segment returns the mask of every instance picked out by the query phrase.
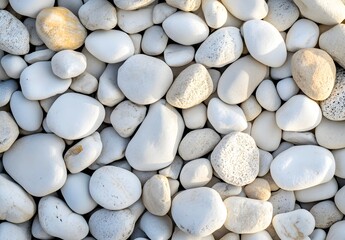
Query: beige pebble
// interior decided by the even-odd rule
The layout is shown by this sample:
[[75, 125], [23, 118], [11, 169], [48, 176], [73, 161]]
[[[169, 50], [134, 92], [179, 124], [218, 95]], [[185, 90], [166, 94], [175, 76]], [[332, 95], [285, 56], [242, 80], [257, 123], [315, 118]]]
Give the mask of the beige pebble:
[[257, 178], [251, 183], [247, 185], [244, 189], [244, 191], [248, 198], [256, 199], [261, 200], [267, 200], [269, 199], [271, 195], [270, 186], [267, 180], [261, 178]]

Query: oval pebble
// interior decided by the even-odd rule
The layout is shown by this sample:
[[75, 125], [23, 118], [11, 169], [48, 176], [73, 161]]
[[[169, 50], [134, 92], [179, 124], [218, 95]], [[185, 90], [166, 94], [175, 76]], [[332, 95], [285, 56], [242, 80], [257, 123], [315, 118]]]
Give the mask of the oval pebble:
[[301, 146], [294, 146], [284, 151], [274, 158], [270, 168], [272, 177], [278, 186], [282, 189], [292, 191], [306, 189], [331, 180], [335, 171], [335, 161], [332, 153], [328, 150], [322, 147], [310, 145], [303, 145]]
[[196, 129], [203, 128], [206, 123], [207, 119], [207, 107], [202, 103], [198, 104], [193, 107], [185, 109], [182, 109], [182, 114], [186, 127], [190, 129]]
[[276, 88], [274, 84], [271, 80], [265, 80], [260, 83], [260, 84], [256, 90], [256, 98], [259, 104], [265, 109], [269, 111], [276, 111], [281, 105], [281, 100], [279, 96]]
[[345, 140], [343, 137], [345, 133], [344, 134], [345, 126], [345, 122], [343, 121], [332, 121], [325, 118], [322, 118], [322, 120], [319, 125], [315, 128], [315, 134], [316, 140], [319, 145], [329, 149], [340, 149], [345, 147]]
[[76, 77], [82, 73], [86, 70], [86, 64], [87, 66], [86, 58], [83, 54], [72, 50], [64, 50], [57, 53], [53, 56], [51, 60], [52, 70], [54, 74], [63, 79], [67, 79], [71, 78]]
[[243, 21], [247, 21], [253, 19], [260, 19], [264, 18], [267, 14], [268, 12], [268, 8], [267, 3], [263, 0], [253, 0], [252, 2], [248, 2], [239, 0], [223, 0], [221, 1], [231, 14], [235, 16], [237, 18]]
[[201, 42], [205, 40], [209, 34], [209, 29], [205, 22], [199, 17], [195, 14], [187, 12], [179, 11], [169, 16], [167, 19], [165, 19], [162, 25], [165, 32], [169, 38], [178, 43], [184, 45], [193, 45]]
[[271, 24], [265, 21], [261, 20], [249, 20], [242, 25], [242, 31], [247, 48], [249, 52], [255, 59], [264, 64], [271, 67], [278, 67], [283, 65], [286, 60], [287, 56], [287, 52], [284, 40], [276, 28]]
[[52, 132], [61, 137], [67, 139], [72, 140], [79, 139], [85, 137], [94, 133], [104, 120], [105, 115], [105, 111], [103, 106], [96, 100], [88, 96], [80, 94], [74, 93], [66, 93], [57, 98], [49, 110], [47, 114], [47, 125]]
[[299, 19], [299, 20], [295, 22], [289, 30], [286, 37], [286, 46], [288, 51], [293, 52], [297, 51], [304, 48], [311, 48], [315, 47], [318, 41], [319, 35], [319, 29], [317, 24], [307, 19]]
[[54, 0], [41, 1], [33, 0], [24, 1], [24, 2], [20, 0], [9, 0], [9, 2], [14, 11], [15, 11], [21, 15], [26, 16], [33, 18], [36, 18], [38, 14], [42, 9], [55, 6], [54, 5]]
[[283, 101], [287, 101], [292, 97], [296, 95], [299, 91], [299, 89], [293, 78], [284, 78], [279, 81], [276, 86], [279, 96]]
[[219, 135], [213, 129], [207, 128], [203, 128], [205, 129], [198, 129], [190, 132], [185, 135], [181, 141], [179, 145], [178, 152], [182, 159], [187, 161], [190, 160], [194, 159], [199, 158], [209, 153], [218, 143], [221, 139]]
[[323, 201], [316, 204], [310, 209], [310, 212], [313, 216], [315, 220], [315, 227], [323, 229], [329, 228], [330, 227], [335, 223], [343, 219], [343, 215], [338, 209], [333, 201], [329, 200], [327, 201]]
[[144, 8], [141, 8], [135, 11], [131, 11], [119, 9], [117, 9], [118, 25], [120, 29], [129, 34], [133, 34], [138, 33], [152, 26], [153, 24], [152, 16], [153, 12], [153, 5]]
[[141, 43], [141, 48], [143, 52], [144, 53], [148, 55], [155, 56], [159, 55], [165, 51], [168, 41], [168, 37], [161, 26], [160, 26], [155, 25], [145, 30]]
[[103, 166], [95, 171], [92, 175], [90, 181], [89, 187], [92, 198], [100, 205], [105, 208], [109, 210], [120, 210], [124, 209], [128, 207], [137, 201], [140, 197], [142, 192], [141, 188], [141, 184], [138, 178], [132, 173], [124, 169], [118, 167], [110, 166]]
[[139, 226], [148, 237], [150, 239], [168, 239], [171, 237], [173, 230], [173, 225], [172, 221], [168, 215], [161, 216], [157, 216], [152, 214], [149, 212], [145, 212], [141, 218], [140, 221]]
[[205, 19], [206, 22], [209, 27], [216, 29], [221, 27], [226, 23], [228, 15], [227, 9], [225, 7], [220, 1], [214, 0], [204, 0], [200, 2], [202, 3], [202, 9]]
[[255, 143], [254, 139], [250, 136], [244, 133], [238, 132], [233, 132], [222, 138], [222, 139], [214, 149], [211, 155], [211, 162], [215, 172], [218, 174], [221, 179], [227, 183], [232, 184], [238, 186], [243, 186], [255, 180], [256, 176], [258, 175], [259, 169], [259, 151]]
[[295, 195], [293, 191], [288, 191], [281, 189], [277, 190], [279, 191], [272, 192], [270, 199], [268, 200], [271, 204], [272, 202], [273, 210], [273, 216], [276, 216], [274, 215], [282, 213], [291, 212], [293, 209], [294, 211], [296, 200]]
[[1, 58], [1, 65], [5, 71], [7, 75], [11, 78], [13, 78], [18, 79], [23, 70], [27, 67], [27, 64], [23, 58], [19, 56], [8, 54]]
[[31, 237], [29, 226], [30, 225], [29, 222], [27, 222], [20, 224], [15, 224], [8, 222], [2, 222], [0, 225], [0, 238], [3, 239], [13, 239], [13, 236], [16, 236], [16, 239], [24, 239], [22, 240], [30, 239]]
[[194, 58], [195, 53], [195, 49], [191, 46], [186, 46], [178, 44], [170, 44], [165, 48], [164, 53], [164, 59], [166, 63], [167, 64], [172, 67], [180, 67], [189, 64]]
[[298, 8], [293, 1], [277, 0], [268, 0], [267, 3], [269, 11], [264, 20], [270, 23], [279, 31], [284, 31], [291, 27], [294, 22], [299, 18], [299, 10]]
[[88, 51], [95, 57], [103, 62], [108, 63], [116, 63], [121, 62], [125, 60], [134, 54], [134, 46], [132, 41], [128, 35], [124, 32], [117, 30], [99, 30], [93, 32], [86, 37], [85, 42], [85, 46]]
[[225, 27], [217, 30], [207, 37], [207, 38], [200, 46], [196, 52], [195, 57], [196, 62], [200, 63], [208, 67], [222, 67], [237, 60], [241, 56], [243, 49], [243, 44], [239, 29], [234, 27]]
[[0, 81], [0, 107], [2, 107], [8, 104], [10, 101], [12, 94], [18, 89], [18, 85], [17, 81], [13, 79], [9, 79], [9, 80]]
[[54, 196], [46, 196], [40, 199], [38, 207], [38, 212], [40, 223], [42, 227], [49, 235], [57, 237], [63, 239], [76, 239], [80, 240], [87, 236], [89, 229], [88, 225], [86, 221], [82, 216], [75, 213], [70, 210], [64, 201]]
[[40, 197], [45, 196], [58, 190], [63, 186], [66, 180], [67, 174], [66, 168], [62, 156], [63, 151], [65, 147], [64, 141], [53, 134], [38, 133], [23, 137], [16, 141], [12, 147], [4, 154], [3, 159], [4, 167], [8, 174], [29, 193], [34, 196]]
[[154, 2], [154, 0], [113, 0], [115, 6], [121, 9], [128, 10], [134, 10], [142, 8]]
[[205, 158], [199, 158], [201, 159], [196, 159], [189, 162], [184, 165], [181, 171], [180, 176], [180, 182], [182, 186], [186, 189], [201, 187], [205, 186], [211, 179], [212, 178], [213, 170], [211, 164], [209, 160]]
[[177, 151], [179, 142], [181, 141], [184, 128], [183, 120], [180, 114], [164, 100], [159, 100], [159, 101], [151, 105], [146, 117], [136, 133], [130, 141], [126, 149], [125, 155], [130, 165], [135, 169], [142, 171], [154, 171], [165, 167], [172, 163]]
[[345, 226], [345, 220], [341, 221], [340, 221], [332, 225], [329, 230], [327, 235], [326, 240], [334, 240], [341, 239], [343, 236], [343, 230]]
[[153, 23], [156, 24], [160, 24], [168, 17], [172, 14], [176, 12], [177, 10], [177, 9], [169, 5], [165, 2], [161, 3], [158, 3], [158, 4], [154, 6], [153, 11]]
[[226, 219], [226, 208], [219, 194], [214, 190], [210, 188], [204, 187], [199, 188], [195, 188], [182, 191], [173, 199], [171, 211], [173, 219], [180, 230], [187, 233], [201, 237], [204, 237], [212, 233], [223, 225]]
[[340, 178], [345, 178], [345, 160], [344, 162], [345, 156], [345, 149], [344, 148], [337, 150], [333, 150], [332, 153], [335, 159], [336, 164], [336, 168], [335, 175], [336, 176]]
[[294, 191], [297, 202], [298, 201], [302, 203], [315, 202], [328, 199], [334, 197], [337, 192], [338, 188], [338, 186], [337, 182], [335, 178], [332, 178], [330, 181], [308, 188], [300, 190]]
[[164, 96], [168, 90], [173, 80], [173, 75], [171, 70], [167, 64], [160, 59], [145, 55], [139, 54], [131, 57], [125, 61], [123, 65], [119, 68], [118, 73], [118, 85], [121, 90], [126, 97], [133, 102], [139, 104], [143, 105], [150, 104], [156, 102]]

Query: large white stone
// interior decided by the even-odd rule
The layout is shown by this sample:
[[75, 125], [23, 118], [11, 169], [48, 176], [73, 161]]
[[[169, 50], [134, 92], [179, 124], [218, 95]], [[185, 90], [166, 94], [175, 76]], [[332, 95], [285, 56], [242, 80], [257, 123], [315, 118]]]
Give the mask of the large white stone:
[[159, 59], [149, 56], [143, 54], [139, 54], [131, 57], [119, 68], [118, 73], [118, 85], [121, 90], [128, 99], [135, 103], [144, 105], [147, 104], [151, 104], [159, 100], [165, 95], [173, 80], [173, 76], [172, 72], [170, 68], [166, 63]]
[[284, 40], [278, 30], [271, 24], [265, 21], [261, 20], [251, 20], [244, 23], [242, 27], [242, 31], [247, 48], [249, 52], [255, 59], [264, 64], [271, 67], [278, 67], [284, 64], [286, 60], [287, 56], [287, 52]]
[[167, 166], [172, 163], [176, 154], [184, 129], [184, 124], [181, 115], [171, 106], [164, 100], [160, 100], [150, 106], [148, 113], [146, 117], [134, 136], [130, 141], [126, 149], [125, 155], [130, 165], [137, 170], [146, 171], [158, 170]]
[[66, 181], [67, 173], [65, 165], [62, 156], [65, 146], [65, 144], [63, 140], [52, 134], [39, 133], [23, 137], [16, 141], [12, 147], [4, 154], [3, 159], [4, 167], [8, 174], [29, 193], [34, 196], [39, 196], [37, 197], [45, 196], [60, 189]]
[[88, 96], [80, 94], [74, 93], [65, 93], [59, 97], [53, 104], [49, 110], [47, 116], [47, 125], [52, 132], [61, 137], [65, 139], [73, 140], [82, 138], [90, 135], [96, 131], [103, 121], [105, 116], [105, 111], [103, 106], [96, 100]]
[[278, 186], [283, 189], [292, 191], [305, 189], [323, 183], [330, 181], [334, 175], [335, 169], [335, 161], [332, 153], [328, 150], [322, 147], [310, 145], [303, 145], [301, 146], [294, 146], [284, 151], [274, 158], [270, 168], [272, 177]]
[[326, 118], [322, 118], [322, 120], [320, 124], [316, 127], [315, 132], [316, 141], [317, 141], [319, 145], [329, 149], [340, 149], [345, 148], [345, 138], [343, 137], [345, 133], [345, 121], [333, 121], [329, 120]]
[[237, 18], [243, 21], [247, 21], [253, 19], [260, 19], [264, 18], [267, 14], [269, 9], [268, 8], [266, 1], [262, 0], [243, 1], [241, 0], [223, 0], [221, 1], [231, 14], [235, 16]]
[[14, 11], [15, 11], [21, 15], [26, 16], [33, 18], [36, 18], [37, 15], [42, 9], [55, 6], [54, 5], [54, 0], [41, 1], [33, 0], [24, 1], [18, 0], [10, 0], [9, 2]]
[[311, 48], [315, 47], [318, 41], [319, 35], [319, 28], [317, 24], [307, 19], [301, 19], [297, 21], [296, 21], [289, 30], [286, 37], [286, 44], [287, 50], [291, 52], [295, 52], [303, 48]]
[[302, 202], [315, 202], [327, 199], [334, 197], [337, 192], [338, 188], [338, 184], [335, 178], [332, 178], [330, 181], [308, 188], [301, 190], [294, 191], [296, 198], [297, 201]]
[[152, 5], [147, 7], [139, 9], [135, 11], [119, 9], [117, 9], [118, 25], [121, 30], [129, 34], [139, 33], [140, 32], [152, 26], [153, 24], [153, 7]]

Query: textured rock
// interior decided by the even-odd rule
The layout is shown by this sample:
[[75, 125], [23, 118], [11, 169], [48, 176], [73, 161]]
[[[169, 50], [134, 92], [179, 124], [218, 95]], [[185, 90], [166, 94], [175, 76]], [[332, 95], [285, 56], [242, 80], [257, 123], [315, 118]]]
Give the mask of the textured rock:
[[301, 90], [309, 97], [313, 99], [318, 101], [323, 100], [329, 97], [334, 86], [336, 75], [336, 70], [335, 65], [331, 57], [324, 51], [319, 49], [313, 48], [306, 49], [302, 49], [298, 51], [293, 55], [291, 65], [292, 71], [292, 75], [296, 83]]
[[291, 27], [294, 22], [299, 18], [299, 10], [292, 0], [268, 0], [267, 2], [268, 8], [269, 10], [267, 16], [263, 19], [266, 21], [270, 23], [275, 27], [276, 27], [278, 31], [284, 31]]
[[335, 223], [343, 219], [343, 214], [338, 210], [334, 202], [329, 200], [327, 201], [323, 201], [316, 204], [310, 209], [310, 212], [313, 216], [315, 220], [315, 227], [325, 229], [330, 227]]
[[222, 180], [230, 184], [238, 186], [243, 186], [251, 182], [255, 179], [258, 174], [259, 170], [259, 151], [257, 147], [253, 138], [246, 134], [239, 132], [234, 132], [225, 136], [218, 144], [214, 149], [211, 155], [211, 162], [215, 172], [217, 173]]
[[19, 134], [19, 130], [17, 125], [13, 118], [9, 113], [4, 111], [0, 111], [0, 122], [2, 123], [0, 126], [0, 153], [7, 151], [14, 143], [17, 138]]
[[39, 36], [48, 48], [54, 51], [58, 51], [66, 49], [76, 49], [82, 46], [87, 35], [87, 33], [83, 25], [80, 23], [78, 18], [69, 10], [65, 8], [61, 7], [51, 7], [43, 9], [37, 16], [36, 21], [36, 30]]

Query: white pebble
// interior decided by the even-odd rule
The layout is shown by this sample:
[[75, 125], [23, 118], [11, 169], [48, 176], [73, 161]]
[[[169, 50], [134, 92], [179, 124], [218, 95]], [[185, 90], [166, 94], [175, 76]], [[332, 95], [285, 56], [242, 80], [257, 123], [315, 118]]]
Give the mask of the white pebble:
[[336, 240], [341, 239], [344, 235], [343, 236], [343, 231], [345, 227], [345, 221], [343, 220], [344, 221], [340, 221], [332, 225], [329, 230], [327, 235], [326, 240]]
[[83, 73], [76, 77], [72, 79], [72, 83], [71, 83], [70, 87], [73, 91], [85, 94], [91, 94], [97, 91], [98, 87], [98, 80], [92, 75], [86, 72], [83, 72]]
[[145, 30], [141, 43], [141, 48], [144, 53], [148, 55], [154, 56], [159, 55], [165, 51], [168, 41], [168, 37], [165, 33], [162, 27], [160, 26], [155, 25]]
[[251, 95], [248, 99], [241, 103], [240, 106], [245, 115], [247, 121], [251, 121], [255, 119], [262, 111], [262, 108], [255, 97], [256, 96]]
[[316, 139], [314, 133], [310, 132], [301, 132], [287, 131], [283, 131], [282, 139], [288, 142], [292, 143], [296, 145], [317, 145]]
[[272, 154], [267, 151], [266, 151], [259, 149], [259, 158], [260, 162], [259, 167], [259, 171], [258, 176], [261, 177], [267, 174], [270, 169], [271, 162], [273, 161], [273, 157]]
[[63, 79], [67, 79], [71, 78], [76, 77], [85, 71], [87, 66], [86, 57], [81, 53], [71, 50], [62, 50], [54, 55], [51, 60], [52, 70], [54, 74]]
[[235, 16], [237, 18], [241, 20], [246, 21], [253, 19], [260, 19], [264, 18], [267, 14], [268, 12], [268, 8], [267, 3], [263, 0], [255, 0], [250, 2], [246, 1], [236, 0], [222, 0], [222, 2], [231, 14]]
[[121, 30], [126, 33], [131, 34], [138, 33], [152, 26], [153, 24], [152, 18], [153, 12], [153, 8], [154, 7], [150, 6], [148, 7], [139, 9], [135, 11], [130, 11], [126, 10], [118, 9], [117, 13], [118, 21], [118, 25]]
[[194, 106], [190, 108], [184, 109], [182, 109], [182, 114], [186, 127], [190, 129], [194, 129], [203, 128], [207, 120], [207, 107], [202, 103], [199, 104]]
[[211, 180], [213, 172], [211, 164], [209, 160], [205, 158], [201, 158], [199, 159], [193, 160], [184, 165], [181, 171], [180, 176], [180, 181], [182, 186], [186, 189], [199, 187], [203, 187], [204, 186]]
[[[296, 199], [293, 191], [286, 191], [282, 189], [277, 190], [279, 191], [273, 192], [272, 193], [270, 198], [268, 201], [272, 203], [273, 207], [273, 216], [275, 216], [277, 214], [289, 212], [293, 210], [294, 210], [295, 207]], [[271, 190], [273, 190], [272, 187]]]
[[279, 96], [283, 101], [287, 101], [292, 97], [296, 95], [299, 91], [299, 89], [293, 78], [286, 78], [279, 81], [276, 86]]
[[142, 34], [136, 33], [137, 34], [133, 34], [129, 35], [133, 43], [134, 47], [134, 54], [140, 54], [142, 49], [141, 50]]
[[17, 138], [19, 134], [19, 130], [18, 126], [13, 118], [10, 113], [9, 113], [5, 111], [0, 111], [0, 122], [2, 123], [0, 126], [0, 153], [2, 153], [8, 150], [14, 143]]
[[42, 61], [48, 61], [54, 56], [55, 52], [50, 49], [44, 49], [42, 50], [37, 50], [33, 52], [29, 53], [24, 56], [24, 60], [28, 63], [31, 64]]
[[256, 91], [256, 98], [259, 104], [265, 109], [269, 111], [276, 111], [281, 105], [281, 100], [277, 92], [277, 90], [274, 84], [271, 80], [265, 80], [261, 82]]
[[302, 190], [294, 191], [295, 195], [297, 201], [305, 203], [310, 202], [315, 202], [327, 199], [334, 197], [337, 192], [338, 188], [338, 186], [337, 182], [335, 178], [332, 178], [331, 180], [313, 187], [307, 188]]
[[153, 23], [156, 24], [160, 24], [168, 17], [177, 11], [177, 9], [171, 6], [164, 2], [162, 3], [158, 3], [158, 4], [154, 6], [153, 11]]
[[172, 67], [178, 67], [186, 65], [191, 62], [194, 58], [195, 49], [191, 46], [187, 46], [176, 44], [170, 44], [165, 48], [164, 53], [164, 59], [167, 64]]
[[291, 27], [294, 22], [299, 18], [299, 10], [297, 6], [295, 5], [293, 1], [279, 0], [268, 0], [267, 2], [268, 8], [269, 10], [267, 16], [263, 19], [266, 21], [270, 23], [275, 27], [277, 28], [277, 30], [281, 32], [286, 30]]
[[278, 80], [290, 77], [292, 76], [291, 63], [292, 58], [293, 54], [293, 53], [288, 52], [286, 61], [285, 62], [282, 66], [278, 67], [271, 67], [270, 70], [270, 75], [274, 80]]
[[162, 216], [156, 216], [152, 214], [149, 212], [145, 212], [142, 216], [139, 223], [140, 228], [143, 230], [149, 239], [159, 239], [166, 240], [170, 238], [172, 234], [173, 229], [173, 225], [172, 221], [168, 215]]
[[306, 48], [311, 48], [315, 47], [318, 41], [319, 35], [319, 28], [317, 24], [310, 20], [306, 19], [299, 19], [299, 20], [295, 22], [289, 30], [286, 37], [286, 44], [287, 50], [291, 52], [295, 52], [301, 49]]
[[[30, 224], [29, 220], [28, 222], [27, 222], [20, 224], [15, 224], [8, 222], [2, 222], [0, 225], [0, 239], [9, 239], [14, 240], [12, 239], [19, 240], [27, 240], [31, 239], [30, 228], [29, 230]], [[14, 237], [15, 235], [15, 239]]]
[[10, 0], [9, 2], [14, 11], [24, 16], [27, 16], [32, 18], [36, 18], [36, 17], [41, 10], [45, 8], [52, 7], [54, 6], [54, 0], [50, 0], [44, 1], [43, 2], [34, 0], [30, 0], [23, 2], [19, 0]]
[[27, 67], [27, 64], [22, 57], [14, 55], [8, 54], [1, 58], [1, 64], [3, 68], [7, 75], [11, 78], [18, 79], [23, 70]]
[[344, 162], [345, 156], [345, 149], [340, 149], [338, 150], [333, 150], [332, 153], [335, 159], [336, 166], [335, 175], [336, 176], [340, 178], [345, 178], [345, 160]]
[[342, 220], [344, 215], [340, 212], [333, 201], [329, 200], [325, 201], [323, 201], [316, 204], [310, 209], [310, 212], [313, 216], [315, 220], [315, 227], [317, 228], [326, 229], [330, 227], [335, 223], [341, 220]]
[[340, 149], [345, 147], [345, 138], [343, 138], [344, 134], [345, 127], [345, 122], [343, 121], [335, 121], [327, 120], [329, 119], [323, 117], [321, 122], [320, 123], [315, 129], [315, 136], [317, 141], [319, 145], [329, 149]]
[[223, 4], [219, 1], [215, 0], [202, 0], [202, 9], [205, 19], [206, 22], [209, 27], [216, 29], [222, 27], [225, 23], [227, 19], [227, 10]]
[[10, 80], [0, 81], [0, 107], [2, 107], [8, 104], [13, 93], [18, 89], [18, 85], [17, 81], [13, 79], [8, 79]]

